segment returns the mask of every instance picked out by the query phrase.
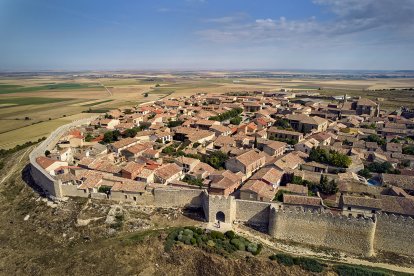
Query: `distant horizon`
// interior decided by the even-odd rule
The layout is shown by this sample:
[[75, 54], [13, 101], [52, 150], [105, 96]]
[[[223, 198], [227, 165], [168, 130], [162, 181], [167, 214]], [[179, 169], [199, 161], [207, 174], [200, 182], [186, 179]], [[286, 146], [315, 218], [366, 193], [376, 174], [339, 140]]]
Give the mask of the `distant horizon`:
[[53, 69], [31, 70], [0, 70], [0, 73], [87, 73], [91, 72], [98, 73], [127, 72], [140, 73], [163, 72], [213, 72], [260, 72], [283, 73], [287, 73], [292, 72], [296, 73], [317, 72], [327, 72], [325, 73], [333, 72], [331, 73], [338, 72], [336, 73], [345, 72], [390, 72], [413, 72], [414, 74], [414, 69], [310, 69], [294, 68], [290, 69], [286, 68], [252, 68], [230, 69], [215, 68], [203, 69], [178, 69], [160, 68], [158, 69], [84, 69], [80, 70], [62, 69]]

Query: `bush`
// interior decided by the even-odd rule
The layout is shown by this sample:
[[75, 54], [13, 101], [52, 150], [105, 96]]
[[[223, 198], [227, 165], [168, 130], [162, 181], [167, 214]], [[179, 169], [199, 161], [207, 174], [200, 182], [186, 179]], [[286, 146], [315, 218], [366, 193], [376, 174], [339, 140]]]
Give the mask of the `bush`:
[[263, 248], [263, 246], [260, 242], [258, 245], [257, 243], [257, 248], [255, 252], [253, 252], [251, 253], [255, 256], [261, 253], [261, 252]]
[[166, 252], [170, 252], [177, 239], [179, 234], [182, 230], [181, 228], [176, 228], [178, 229], [175, 229], [168, 234], [166, 241], [164, 245], [164, 249]]
[[272, 260], [276, 260], [279, 261], [277, 262], [286, 266], [290, 266], [294, 265], [294, 260], [292, 256], [286, 254], [280, 253], [273, 255], [269, 257]]
[[334, 271], [340, 276], [348, 276], [352, 275], [365, 276], [381, 276], [390, 275], [390, 274], [380, 271], [378, 271], [374, 269], [363, 267], [354, 266], [346, 265], [335, 265], [334, 267]]
[[231, 244], [235, 246], [238, 250], [243, 251], [245, 251], [246, 247], [245, 248], [245, 243], [240, 239], [234, 238], [236, 239], [233, 239], [231, 240]]
[[352, 162], [351, 158], [348, 156], [344, 154], [338, 152], [334, 150], [326, 150], [319, 147], [315, 148], [312, 148], [309, 154], [309, 160], [314, 161], [338, 167], [346, 168], [350, 166]]
[[298, 258], [294, 258], [294, 263], [298, 265], [303, 269], [308, 271], [313, 272], [319, 273], [323, 271], [325, 265], [318, 261], [314, 259], [302, 257]]
[[225, 235], [229, 240], [230, 238], [230, 240], [235, 238], [236, 236], [235, 232], [231, 230], [226, 232], [225, 231]]
[[217, 231], [211, 231], [210, 233], [210, 237], [213, 239], [219, 239], [223, 240], [225, 239], [225, 235], [221, 232]]

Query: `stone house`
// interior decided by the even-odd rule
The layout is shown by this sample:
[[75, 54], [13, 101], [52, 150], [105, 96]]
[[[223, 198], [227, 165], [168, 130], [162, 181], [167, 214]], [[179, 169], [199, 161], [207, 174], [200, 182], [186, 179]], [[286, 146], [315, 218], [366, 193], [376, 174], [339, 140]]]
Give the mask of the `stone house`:
[[311, 117], [303, 114], [290, 114], [286, 116], [286, 117], [293, 129], [303, 133], [318, 132], [322, 132], [327, 130], [328, 124], [328, 120], [325, 119], [320, 117], [316, 116]]
[[275, 156], [275, 157], [283, 155], [286, 149], [287, 145], [286, 143], [277, 141], [272, 141], [274, 142], [267, 143], [263, 145], [263, 151], [267, 154], [271, 156]]
[[183, 172], [183, 173], [187, 173], [194, 170], [194, 169], [201, 161], [197, 159], [182, 156], [175, 158], [175, 163], [182, 168]]
[[167, 184], [172, 181], [180, 179], [183, 173], [182, 172], [182, 168], [177, 165], [177, 164], [173, 163], [169, 163], [162, 166], [155, 170], [154, 175], [155, 182], [163, 184]]
[[121, 154], [120, 153], [122, 150], [137, 144], [140, 142], [137, 139], [133, 138], [125, 138], [118, 141], [112, 143], [108, 145], [108, 150], [117, 154]]
[[59, 174], [60, 168], [66, 166], [68, 166], [68, 163], [66, 162], [54, 160], [46, 157], [40, 156], [41, 157], [37, 157], [36, 160], [37, 164], [40, 166], [51, 175], [55, 176], [55, 175]]
[[304, 138], [303, 133], [298, 132], [294, 131], [290, 131], [281, 129], [279, 129], [276, 127], [270, 127], [267, 132], [268, 136], [268, 138], [272, 140], [275, 139], [285, 140], [287, 139], [295, 141], [296, 143], [302, 141]]
[[123, 167], [121, 171], [121, 175], [123, 178], [134, 179], [135, 179], [144, 167], [144, 165], [143, 164], [139, 164], [135, 162], [128, 162], [125, 167]]
[[266, 157], [254, 150], [250, 150], [250, 151], [244, 153], [236, 157], [231, 158], [227, 160], [225, 165], [227, 169], [235, 173], [236, 172], [240, 172], [244, 173], [247, 177], [248, 178], [249, 177], [256, 171], [265, 165]]
[[299, 143], [294, 145], [294, 149], [297, 151], [299, 151], [309, 154], [312, 149], [318, 147], [320, 142], [313, 138], [309, 138]]
[[310, 210], [313, 211], [320, 210], [322, 207], [322, 202], [320, 197], [316, 197], [304, 195], [290, 194], [285, 194], [287, 193], [283, 194], [283, 203], [288, 206], [300, 207], [304, 209], [306, 211]]
[[249, 200], [264, 201], [268, 202], [273, 200], [276, 194], [277, 190], [277, 189], [273, 188], [273, 186], [266, 183], [260, 180], [249, 180], [241, 187], [240, 192], [240, 199], [245, 200]]
[[381, 201], [378, 199], [366, 197], [347, 196], [341, 195], [339, 205], [344, 215], [351, 215], [356, 216], [371, 217], [381, 209]]
[[273, 188], [277, 188], [280, 184], [284, 173], [274, 168], [262, 168], [256, 172], [250, 179], [253, 180], [260, 180], [273, 187]]
[[241, 184], [242, 178], [239, 174], [235, 174], [230, 171], [226, 170], [221, 172], [214, 173], [209, 176], [210, 183], [209, 185], [208, 192], [213, 195], [221, 195], [228, 196], [231, 194], [236, 191]]

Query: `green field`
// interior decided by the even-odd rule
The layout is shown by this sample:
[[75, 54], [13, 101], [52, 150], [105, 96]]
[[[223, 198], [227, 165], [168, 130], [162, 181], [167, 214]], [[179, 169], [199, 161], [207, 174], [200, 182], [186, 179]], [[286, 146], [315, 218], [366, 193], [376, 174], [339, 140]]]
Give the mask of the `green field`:
[[103, 87], [99, 84], [93, 83], [57, 83], [53, 84], [50, 84], [38, 86], [21, 86], [17, 85], [1, 84], [0, 87], [0, 94], [10, 94], [17, 93], [34, 92], [38, 91], [59, 90], [67, 90], [86, 89], [97, 88], [101, 88]]
[[[54, 103], [60, 102], [73, 100], [74, 99], [66, 98], [51, 98], [31, 97], [27, 97], [23, 98], [14, 98], [0, 99], [0, 105], [3, 104], [12, 104], [13, 106], [32, 105], [38, 105]], [[8, 108], [7, 105], [6, 107], [2, 107], [4, 108]]]

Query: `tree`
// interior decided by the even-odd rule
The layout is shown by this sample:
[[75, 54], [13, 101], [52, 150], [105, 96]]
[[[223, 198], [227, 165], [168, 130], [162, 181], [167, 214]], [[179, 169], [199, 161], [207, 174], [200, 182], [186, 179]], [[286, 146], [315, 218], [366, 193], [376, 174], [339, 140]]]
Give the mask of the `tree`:
[[143, 95], [144, 97], [148, 97], [148, 93], [144, 93]]
[[257, 137], [255, 134], [254, 147], [255, 148], [259, 147], [258, 146]]
[[239, 125], [241, 123], [242, 119], [242, 117], [238, 116], [235, 117], [231, 119], [230, 118], [230, 123], [234, 125]]
[[214, 168], [217, 169], [224, 168], [226, 162], [228, 158], [227, 154], [224, 153], [220, 151], [215, 151], [213, 152], [207, 156], [202, 157], [202, 161], [210, 165]]
[[358, 175], [359, 175], [365, 178], [369, 178], [368, 179], [372, 177], [372, 175], [370, 171], [366, 168], [363, 169], [359, 171], [358, 170]]
[[319, 147], [315, 148], [312, 148], [309, 154], [309, 160], [314, 161], [338, 167], [346, 168], [350, 166], [352, 162], [352, 159], [348, 156], [344, 154], [338, 152], [334, 150], [326, 150]]
[[46, 157], [49, 157], [51, 153], [49, 150], [46, 150], [44, 154], [45, 154]]
[[402, 149], [402, 153], [405, 154], [410, 155], [414, 155], [414, 146], [412, 145], [408, 146], [407, 146]]
[[292, 129], [292, 128], [288, 120], [284, 118], [280, 119], [278, 119], [274, 124], [274, 126], [278, 127], [280, 129]]
[[379, 145], [381, 146], [386, 144], [386, 140], [382, 138], [375, 134], [373, 134], [369, 135], [366, 139], [365, 137], [365, 141], [370, 142], [375, 142]]
[[338, 190], [337, 184], [334, 180], [328, 181], [328, 180], [327, 176], [321, 175], [321, 177], [320, 182], [318, 187], [321, 192], [328, 195], [335, 194]]

